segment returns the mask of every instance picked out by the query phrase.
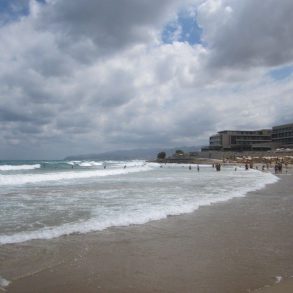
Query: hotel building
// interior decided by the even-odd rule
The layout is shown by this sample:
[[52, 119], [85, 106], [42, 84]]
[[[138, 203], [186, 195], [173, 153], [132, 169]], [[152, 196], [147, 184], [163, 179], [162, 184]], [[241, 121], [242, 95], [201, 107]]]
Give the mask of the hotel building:
[[201, 149], [204, 151], [207, 150], [241, 151], [254, 150], [268, 150], [272, 147], [267, 144], [272, 142], [272, 129], [262, 129], [260, 130], [251, 131], [243, 130], [226, 130], [218, 132], [217, 134], [210, 137], [209, 147]]
[[281, 147], [285, 148], [288, 147], [292, 148], [293, 146], [293, 123], [289, 124], [287, 124], [278, 126], [274, 126], [272, 129], [272, 141], [277, 144]]
[[211, 136], [209, 140], [209, 146], [202, 148], [202, 151], [211, 151], [215, 150], [222, 151], [264, 151], [279, 148], [293, 148], [293, 123], [283, 125], [275, 126], [271, 129], [264, 129], [252, 131], [242, 130], [227, 130], [221, 131], [216, 134]]

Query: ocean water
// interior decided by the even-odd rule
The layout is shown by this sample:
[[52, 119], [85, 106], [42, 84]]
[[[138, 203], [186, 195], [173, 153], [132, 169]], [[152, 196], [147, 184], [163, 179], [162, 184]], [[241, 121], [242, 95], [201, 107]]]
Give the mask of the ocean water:
[[190, 171], [188, 165], [170, 164], [162, 165], [140, 161], [22, 161], [0, 161], [0, 244], [18, 243], [36, 239], [49, 239], [75, 233], [85, 233], [93, 231], [98, 231], [115, 226], [127, 226], [133, 224], [142, 224], [149, 221], [163, 219], [170, 215], [176, 215], [193, 212], [201, 206], [228, 200], [232, 198], [245, 196], [248, 192], [263, 188], [267, 184], [272, 183], [278, 180], [274, 175], [254, 170], [246, 171], [239, 167], [236, 172], [233, 166], [223, 166], [221, 172], [217, 172], [209, 165], [200, 165], [200, 172], [193, 165]]

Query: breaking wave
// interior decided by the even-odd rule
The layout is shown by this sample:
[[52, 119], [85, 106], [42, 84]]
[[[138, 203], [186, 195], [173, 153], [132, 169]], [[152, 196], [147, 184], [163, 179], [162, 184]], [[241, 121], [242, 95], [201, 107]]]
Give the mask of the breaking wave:
[[[243, 184], [241, 177], [243, 176], [235, 177], [236, 182], [235, 187], [231, 189], [229, 185], [224, 184], [213, 194], [207, 185], [201, 191], [202, 197], [192, 197], [186, 201], [182, 201], [180, 194], [175, 195], [172, 199], [168, 197], [159, 199], [159, 194], [152, 195], [147, 192], [144, 197], [148, 201], [142, 206], [140, 198], [138, 202], [132, 202], [128, 208], [124, 207], [116, 213], [110, 209], [105, 210], [102, 216], [100, 210], [90, 218], [82, 221], [76, 221], [69, 223], [64, 223], [54, 227], [45, 227], [32, 231], [27, 231], [17, 232], [12, 234], [0, 235], [0, 244], [18, 243], [36, 239], [50, 239], [75, 233], [85, 233], [95, 231], [100, 231], [113, 226], [126, 226], [136, 224], [143, 224], [153, 220], [159, 220], [167, 217], [170, 215], [178, 215], [195, 211], [201, 206], [206, 206], [215, 203], [229, 200], [235, 197], [243, 197], [249, 192], [261, 189], [266, 185], [278, 181], [277, 177], [269, 173], [263, 173], [252, 171], [248, 173], [244, 173], [251, 184]], [[149, 170], [149, 168], [135, 168], [127, 170], [112, 170], [100, 172], [91, 172], [76, 174], [66, 173], [66, 180], [71, 176], [73, 178], [85, 178], [82, 176], [103, 176], [128, 173], [133, 172], [137, 172]], [[64, 179], [59, 173], [57, 180]], [[123, 196], [121, 199], [124, 204], [126, 199]], [[22, 182], [27, 182], [23, 178]], [[49, 178], [42, 178], [42, 180], [47, 179]]]
[[0, 165], [0, 171], [10, 171], [27, 170], [32, 170], [41, 168], [41, 165], [39, 164], [34, 164], [32, 165]]
[[102, 177], [106, 176], [126, 174], [130, 173], [146, 171], [151, 170], [151, 168], [147, 166], [142, 167], [137, 167], [122, 169], [112, 169], [98, 170], [76, 171], [62, 171], [49, 173], [35, 174], [37, 173], [31, 174], [16, 174], [0, 175], [0, 185], [17, 185], [43, 182], [67, 180], [88, 178], [97, 177]]

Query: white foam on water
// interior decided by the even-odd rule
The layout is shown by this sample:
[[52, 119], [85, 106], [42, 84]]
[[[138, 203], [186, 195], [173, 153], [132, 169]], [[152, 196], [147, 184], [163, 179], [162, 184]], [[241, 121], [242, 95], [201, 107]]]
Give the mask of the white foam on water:
[[80, 161], [68, 161], [67, 164], [72, 165], [76, 165], [82, 162]]
[[[100, 209], [93, 213], [91, 219], [63, 224], [55, 227], [47, 227], [32, 231], [25, 231], [12, 234], [0, 235], [0, 244], [18, 243], [36, 239], [50, 239], [75, 233], [86, 233], [96, 231], [100, 231], [113, 226], [127, 226], [135, 224], [143, 224], [150, 221], [163, 219], [171, 215], [178, 215], [192, 212], [196, 210], [201, 206], [205, 206], [224, 201], [237, 197], [243, 197], [249, 192], [263, 188], [266, 184], [275, 183], [279, 179], [272, 174], [251, 170], [246, 173], [250, 178], [259, 177], [256, 181], [255, 179], [252, 184], [239, 185], [238, 189], [230, 190], [230, 186], [219, 187], [219, 191], [212, 193], [202, 194], [205, 195], [194, 200], [185, 202], [179, 197], [174, 196], [173, 200], [167, 199], [155, 204], [149, 203], [134, 206], [129, 209], [122, 209], [117, 212], [113, 210], [104, 212], [103, 216], [99, 216]], [[234, 180], [241, 180], [240, 177], [235, 177]], [[154, 196], [159, 196], [159, 194]]]
[[277, 284], [281, 282], [283, 278], [282, 276], [275, 276], [276, 282], [275, 280], [275, 284]]
[[10, 281], [7, 280], [1, 276], [0, 277], [0, 289], [3, 289], [1, 290], [6, 291], [5, 288], [6, 287], [10, 284]]
[[134, 160], [130, 161], [105, 161], [106, 165], [109, 164], [110, 164], [114, 167], [116, 167], [120, 168], [125, 166], [128, 167], [140, 167], [146, 165], [146, 162], [141, 160]]
[[137, 167], [124, 169], [107, 169], [103, 170], [83, 171], [66, 171], [50, 173], [36, 174], [18, 174], [0, 175], [0, 185], [19, 185], [24, 184], [54, 181], [68, 180], [75, 179], [81, 179], [85, 178], [100, 177], [118, 175], [151, 170], [151, 168], [146, 166], [141, 167]]
[[101, 231], [110, 227], [118, 227], [141, 224], [144, 224], [150, 221], [163, 219], [170, 215], [179, 215], [185, 213], [190, 213], [197, 209], [201, 205], [211, 204], [211, 201], [203, 201], [202, 204], [198, 203], [194, 205], [173, 206], [165, 208], [163, 207], [159, 207], [142, 211], [135, 211], [119, 215], [112, 218], [105, 219], [103, 220], [94, 218], [83, 222], [63, 224], [57, 227], [44, 228], [36, 231], [22, 232], [16, 233], [12, 235], [4, 235], [0, 236], [0, 244], [5, 244], [18, 243], [36, 239], [50, 239], [75, 233], [82, 233], [80, 234], [96, 231]]
[[161, 164], [154, 162], [148, 162], [144, 164], [148, 165], [146, 166], [155, 167], [160, 167]]
[[173, 168], [179, 168], [177, 167], [185, 168], [191, 166], [193, 168], [197, 168], [197, 166], [205, 168], [212, 168], [212, 164], [196, 164], [190, 163], [192, 164], [178, 163], [147, 163], [148, 165], [164, 167]]
[[31, 170], [38, 169], [42, 166], [39, 164], [34, 164], [32, 165], [0, 165], [0, 171], [10, 171], [27, 170]]
[[100, 162], [90, 161], [84, 161], [86, 162], [81, 162], [76, 164], [82, 167], [89, 167], [100, 166], [104, 163]]

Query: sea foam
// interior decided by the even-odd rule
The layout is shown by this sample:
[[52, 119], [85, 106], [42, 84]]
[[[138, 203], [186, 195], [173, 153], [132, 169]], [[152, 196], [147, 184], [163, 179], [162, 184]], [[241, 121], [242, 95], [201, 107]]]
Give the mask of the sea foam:
[[9, 281], [4, 278], [0, 276], [0, 290], [3, 289], [1, 290], [6, 291], [4, 288], [8, 286], [10, 283], [10, 281]]
[[137, 167], [121, 169], [108, 169], [88, 171], [62, 171], [49, 173], [37, 174], [36, 173], [32, 174], [18, 174], [0, 175], [0, 185], [19, 185], [24, 184], [44, 182], [65, 180], [80, 179], [96, 177], [100, 177], [118, 175], [151, 170], [151, 168], [147, 166], [142, 167]]
[[[247, 172], [243, 172], [243, 176], [248, 176], [249, 178], [258, 177], [257, 180], [253, 180], [251, 184], [244, 184], [240, 185], [242, 174], [236, 175], [240, 177], [234, 177], [236, 189], [231, 189], [229, 185], [225, 185], [214, 192], [211, 192], [211, 189], [202, 189], [201, 196], [196, 198], [192, 196], [190, 200], [186, 202], [181, 199], [179, 195], [174, 194], [174, 197], [161, 200], [158, 201], [159, 194], [152, 195], [155, 202], [140, 202], [146, 197], [141, 197], [135, 205], [121, 209], [117, 212], [115, 210], [105, 210], [102, 216], [100, 214], [101, 210], [99, 208], [96, 213], [92, 213], [92, 217], [86, 220], [64, 223], [54, 227], [46, 227], [32, 231], [25, 231], [9, 234], [0, 235], [0, 244], [18, 243], [36, 239], [50, 239], [75, 233], [85, 233], [104, 230], [110, 227], [119, 226], [127, 226], [135, 224], [143, 224], [150, 221], [163, 219], [171, 215], [178, 215], [192, 212], [196, 210], [201, 206], [205, 206], [224, 201], [237, 197], [243, 197], [249, 192], [257, 190], [262, 188], [266, 185], [276, 182], [279, 178], [269, 173], [263, 173], [252, 170]], [[121, 204], [125, 204], [129, 197], [124, 197], [120, 199]], [[225, 174], [215, 173], [215, 176], [221, 176], [225, 177]]]
[[39, 164], [34, 164], [32, 165], [0, 165], [0, 171], [10, 171], [27, 170], [32, 170], [40, 168], [42, 166]]
[[76, 164], [79, 165], [81, 167], [91, 167], [100, 166], [104, 163], [100, 162], [90, 161], [84, 161], [86, 162], [81, 162]]

